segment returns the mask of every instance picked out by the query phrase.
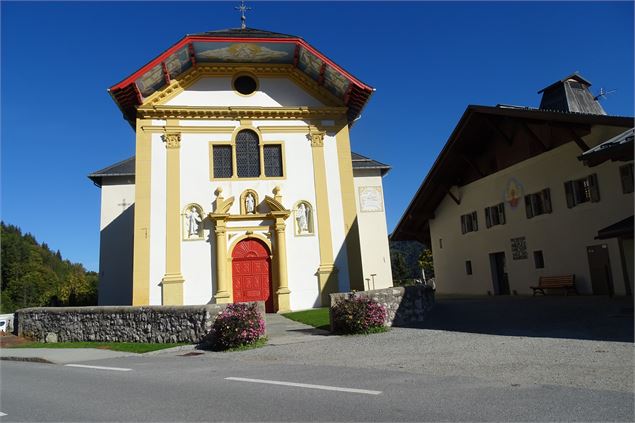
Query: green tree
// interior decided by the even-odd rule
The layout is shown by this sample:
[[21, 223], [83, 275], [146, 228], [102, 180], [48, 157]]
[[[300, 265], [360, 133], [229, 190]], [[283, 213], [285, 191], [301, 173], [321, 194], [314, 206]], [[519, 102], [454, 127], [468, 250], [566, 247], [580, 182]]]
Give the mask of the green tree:
[[419, 256], [418, 262], [419, 266], [424, 270], [426, 278], [427, 279], [434, 277], [433, 257], [432, 252], [429, 248], [425, 248], [421, 253], [420, 258]]
[[395, 251], [391, 252], [391, 264], [392, 276], [394, 281], [400, 281], [405, 279], [410, 276], [406, 264], [405, 258], [403, 253]]

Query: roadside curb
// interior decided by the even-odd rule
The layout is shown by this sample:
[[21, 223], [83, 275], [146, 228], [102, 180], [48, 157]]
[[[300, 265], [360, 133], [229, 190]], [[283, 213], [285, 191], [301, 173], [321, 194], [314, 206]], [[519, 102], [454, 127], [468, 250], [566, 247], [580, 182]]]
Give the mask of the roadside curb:
[[46, 359], [38, 357], [23, 357], [8, 356], [4, 357], [0, 357], [0, 360], [9, 361], [30, 362], [40, 363], [47, 364], [57, 364], [47, 359]]

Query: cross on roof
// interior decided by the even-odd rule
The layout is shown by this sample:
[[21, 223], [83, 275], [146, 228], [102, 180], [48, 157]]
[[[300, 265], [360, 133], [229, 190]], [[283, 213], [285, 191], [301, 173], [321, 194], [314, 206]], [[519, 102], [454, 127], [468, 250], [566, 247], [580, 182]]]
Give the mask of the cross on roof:
[[246, 6], [244, 2], [244, 0], [241, 0], [241, 2], [240, 6], [236, 6], [235, 9], [241, 12], [241, 29], [245, 29], [246, 27], [246, 20], [245, 11], [252, 10], [251, 7]]

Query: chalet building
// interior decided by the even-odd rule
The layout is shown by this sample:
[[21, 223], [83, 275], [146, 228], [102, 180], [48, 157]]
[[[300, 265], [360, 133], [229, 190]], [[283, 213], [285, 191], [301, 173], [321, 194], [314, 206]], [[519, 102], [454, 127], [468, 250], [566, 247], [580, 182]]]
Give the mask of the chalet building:
[[469, 105], [464, 113], [439, 156], [392, 233], [392, 240], [418, 240], [432, 248], [437, 291], [441, 293], [474, 294], [530, 294], [541, 276], [574, 275], [577, 292], [581, 294], [633, 294], [633, 117], [609, 116], [589, 90], [591, 83], [576, 73], [541, 90], [542, 100], [539, 108], [498, 105], [494, 107]]

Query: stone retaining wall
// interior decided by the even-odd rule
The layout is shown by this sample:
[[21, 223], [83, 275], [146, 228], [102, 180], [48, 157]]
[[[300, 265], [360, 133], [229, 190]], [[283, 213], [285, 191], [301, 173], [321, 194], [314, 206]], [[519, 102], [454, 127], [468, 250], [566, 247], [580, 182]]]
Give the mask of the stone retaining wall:
[[330, 294], [330, 304], [331, 308], [338, 302], [345, 298], [358, 297], [370, 298], [385, 306], [388, 312], [386, 326], [415, 326], [423, 322], [426, 315], [433, 306], [435, 301], [434, 291], [431, 287], [423, 285], [414, 285], [416, 286], [397, 287], [375, 290]]
[[[61, 342], [78, 341], [165, 343], [187, 342], [200, 343], [210, 330], [216, 317], [227, 305], [223, 304], [209, 304], [207, 305], [181, 306], [110, 306], [88, 307], [53, 307], [21, 309], [15, 312], [17, 335], [43, 342]], [[258, 302], [258, 307], [264, 319], [264, 302]]]

